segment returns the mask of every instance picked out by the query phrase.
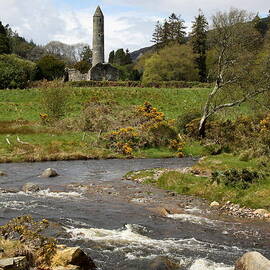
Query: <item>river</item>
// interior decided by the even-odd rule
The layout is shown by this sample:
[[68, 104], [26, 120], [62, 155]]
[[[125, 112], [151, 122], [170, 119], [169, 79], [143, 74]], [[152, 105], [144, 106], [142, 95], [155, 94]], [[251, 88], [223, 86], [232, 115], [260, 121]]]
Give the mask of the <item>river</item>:
[[[99, 268], [103, 270], [130, 270], [143, 270], [149, 262], [157, 256], [165, 256], [181, 265], [178, 269], [195, 270], [233, 270], [233, 262], [248, 250], [256, 250], [270, 258], [270, 230], [269, 225], [261, 221], [247, 221], [224, 216], [208, 207], [208, 202], [197, 198], [179, 195], [152, 187], [121, 179], [127, 172], [153, 168], [182, 168], [192, 166], [197, 160], [190, 158], [183, 159], [154, 159], [108, 160], [70, 161], [35, 163], [20, 163], [0, 164], [0, 170], [5, 171], [9, 176], [0, 177], [0, 224], [4, 224], [13, 217], [29, 214], [38, 219], [45, 218], [57, 224], [51, 234], [57, 237], [60, 243], [74, 246], [79, 245], [89, 254]], [[26, 193], [21, 191], [24, 184], [30, 182], [40, 185], [42, 190], [35, 193]], [[47, 179], [39, 177], [43, 170], [50, 167], [56, 169], [61, 176]], [[176, 209], [177, 213], [165, 216], [161, 215], [158, 209], [164, 208]]]

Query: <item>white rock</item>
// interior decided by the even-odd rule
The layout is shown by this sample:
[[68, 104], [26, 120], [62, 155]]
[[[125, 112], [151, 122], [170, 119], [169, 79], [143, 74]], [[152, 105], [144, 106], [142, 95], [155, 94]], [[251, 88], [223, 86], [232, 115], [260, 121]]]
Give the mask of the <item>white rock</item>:
[[269, 270], [270, 268], [270, 261], [261, 254], [258, 252], [247, 252], [249, 253], [245, 253], [236, 263], [235, 266], [235, 270]]
[[254, 215], [255, 214], [263, 216], [266, 214], [270, 214], [269, 211], [268, 211], [265, 209], [257, 209], [254, 211]]
[[211, 209], [212, 208], [219, 207], [220, 205], [218, 202], [214, 201], [210, 204]]
[[16, 257], [10, 258], [0, 259], [0, 269], [5, 270], [25, 270], [29, 268], [29, 265], [25, 256], [20, 256], [22, 257]]
[[44, 170], [41, 176], [42, 177], [46, 178], [55, 177], [59, 175], [55, 169], [49, 168], [45, 170]]

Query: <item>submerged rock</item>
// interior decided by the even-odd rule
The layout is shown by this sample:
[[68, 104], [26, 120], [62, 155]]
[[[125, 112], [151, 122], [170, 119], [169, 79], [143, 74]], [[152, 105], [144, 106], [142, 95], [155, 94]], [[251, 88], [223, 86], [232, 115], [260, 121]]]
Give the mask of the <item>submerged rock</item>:
[[25, 270], [29, 269], [29, 265], [25, 256], [20, 256], [22, 257], [16, 257], [10, 258], [0, 259], [0, 269], [3, 270]]
[[24, 192], [36, 192], [40, 191], [40, 187], [37, 185], [33, 183], [28, 183], [24, 185], [22, 189]]
[[261, 254], [258, 252], [247, 252], [236, 262], [235, 266], [235, 270], [269, 270], [270, 268], [270, 261]]
[[148, 270], [174, 270], [179, 269], [179, 265], [174, 263], [175, 262], [170, 261], [169, 259], [165, 257], [159, 256], [160, 257], [156, 257], [153, 261], [152, 260], [149, 264]]
[[1, 171], [0, 172], [0, 176], [7, 176], [7, 174], [5, 172]]
[[[58, 267], [64, 266], [71, 265], [79, 266], [79, 269], [86, 270], [93, 270], [97, 269], [92, 259], [84, 253], [80, 247], [74, 247], [70, 248], [67, 248], [60, 250], [59, 249], [53, 259], [53, 264], [57, 266]], [[75, 269], [70, 269], [73, 270], [77, 270]], [[60, 270], [62, 269], [57, 269]]]
[[59, 175], [55, 169], [49, 168], [45, 170], [44, 170], [41, 176], [42, 177], [47, 178], [59, 176]]

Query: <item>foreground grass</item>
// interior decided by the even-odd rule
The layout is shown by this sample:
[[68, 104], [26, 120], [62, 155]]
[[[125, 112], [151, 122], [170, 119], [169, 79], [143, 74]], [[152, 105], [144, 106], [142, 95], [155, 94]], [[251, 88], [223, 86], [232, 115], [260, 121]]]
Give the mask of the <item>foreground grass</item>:
[[[265, 164], [260, 159], [256, 159], [245, 162], [246, 161], [240, 161], [238, 157], [230, 154], [223, 154], [216, 156], [210, 156], [204, 159], [193, 167], [192, 171], [201, 174], [196, 175], [193, 173], [185, 174], [178, 171], [170, 171], [163, 173], [159, 178], [154, 178], [155, 170], [150, 170], [127, 174], [127, 178], [135, 180], [145, 178], [144, 183], [151, 184], [164, 189], [174, 191], [180, 194], [191, 195], [201, 197], [210, 201], [216, 201], [223, 203], [230, 201], [247, 207], [256, 208], [264, 208], [270, 210], [270, 178], [269, 163]], [[212, 171], [220, 170], [233, 169], [231, 168], [242, 169], [256, 170], [265, 174], [265, 178], [259, 180], [246, 189], [232, 187], [221, 184], [212, 183], [210, 175]]]

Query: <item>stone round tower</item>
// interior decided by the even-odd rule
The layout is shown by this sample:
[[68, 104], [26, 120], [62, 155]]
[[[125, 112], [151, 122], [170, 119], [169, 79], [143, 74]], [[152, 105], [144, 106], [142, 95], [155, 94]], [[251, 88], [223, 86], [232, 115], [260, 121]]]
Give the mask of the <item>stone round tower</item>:
[[102, 12], [100, 7], [98, 6], [95, 12], [93, 19], [93, 57], [92, 64], [93, 68], [96, 64], [100, 63], [104, 63], [104, 16]]

